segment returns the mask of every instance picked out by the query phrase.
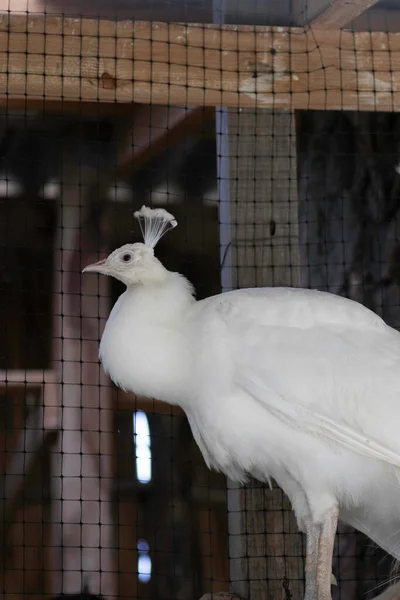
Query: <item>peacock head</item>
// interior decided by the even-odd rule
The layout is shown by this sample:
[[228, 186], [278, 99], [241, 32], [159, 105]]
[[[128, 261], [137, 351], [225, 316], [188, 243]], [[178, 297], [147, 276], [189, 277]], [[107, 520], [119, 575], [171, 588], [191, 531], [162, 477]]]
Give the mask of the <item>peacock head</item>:
[[162, 236], [170, 229], [176, 226], [177, 222], [173, 216], [164, 209], [152, 209], [143, 206], [141, 210], [134, 213], [139, 222], [144, 239], [144, 243], [127, 244], [113, 251], [107, 258], [85, 267], [82, 272], [93, 272], [115, 277], [128, 286], [161, 282], [165, 277], [167, 272], [163, 265], [154, 255], [154, 248]]

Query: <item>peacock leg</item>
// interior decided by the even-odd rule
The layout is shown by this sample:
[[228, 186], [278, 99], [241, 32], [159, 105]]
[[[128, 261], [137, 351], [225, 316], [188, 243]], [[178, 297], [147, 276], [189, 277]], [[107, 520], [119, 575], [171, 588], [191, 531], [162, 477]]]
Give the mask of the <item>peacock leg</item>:
[[312, 523], [307, 523], [306, 530], [306, 554], [305, 577], [305, 600], [318, 600], [317, 574], [318, 572], [318, 558], [319, 540], [321, 527]]
[[319, 540], [318, 554], [317, 575], [318, 600], [331, 600], [332, 566], [334, 544], [337, 527], [339, 513], [339, 509], [336, 505], [325, 516], [320, 533]]

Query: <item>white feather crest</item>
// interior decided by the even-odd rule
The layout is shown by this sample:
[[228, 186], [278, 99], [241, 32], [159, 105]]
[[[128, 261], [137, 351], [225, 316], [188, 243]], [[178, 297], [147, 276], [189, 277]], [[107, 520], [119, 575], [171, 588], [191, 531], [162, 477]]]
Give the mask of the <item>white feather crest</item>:
[[159, 241], [167, 231], [177, 226], [177, 222], [174, 216], [162, 208], [152, 209], [143, 205], [142, 208], [134, 213], [134, 217], [138, 219], [140, 227], [144, 240], [145, 245], [154, 248]]

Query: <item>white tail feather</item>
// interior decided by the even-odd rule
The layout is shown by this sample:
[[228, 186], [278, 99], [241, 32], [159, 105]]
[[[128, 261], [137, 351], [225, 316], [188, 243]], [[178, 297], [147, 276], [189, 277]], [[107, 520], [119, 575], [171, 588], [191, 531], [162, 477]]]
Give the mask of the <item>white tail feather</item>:
[[154, 209], [144, 206], [142, 208], [134, 213], [134, 217], [138, 219], [140, 227], [144, 240], [145, 245], [154, 248], [158, 242], [168, 230], [177, 227], [177, 222], [174, 216], [162, 208]]

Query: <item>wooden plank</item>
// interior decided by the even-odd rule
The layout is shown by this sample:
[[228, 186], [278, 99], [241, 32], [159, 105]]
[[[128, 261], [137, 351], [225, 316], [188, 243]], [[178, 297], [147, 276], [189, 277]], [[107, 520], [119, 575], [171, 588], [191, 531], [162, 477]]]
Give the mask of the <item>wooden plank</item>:
[[59, 100], [49, 100], [45, 98], [36, 99], [32, 99], [28, 96], [24, 98], [19, 97], [0, 96], [0, 114], [8, 114], [11, 112], [21, 112], [26, 114], [27, 110], [42, 114], [43, 116], [59, 114], [67, 116], [73, 115], [79, 117], [99, 117], [120, 118], [122, 117], [131, 118], [134, 113], [135, 107], [130, 104], [125, 104], [90, 102], [63, 101], [61, 104]]
[[5, 15], [0, 15], [0, 97], [14, 99], [116, 103], [143, 103], [187, 105], [276, 108], [289, 110], [298, 109], [400, 110], [400, 35], [377, 32], [324, 31], [319, 29], [220, 25], [173, 24], [125, 21], [117, 22], [44, 16]]
[[227, 148], [220, 151], [230, 167], [222, 176], [229, 179], [229, 197], [224, 200], [229, 202], [231, 249], [232, 288], [290, 285], [299, 286], [299, 265], [296, 160], [294, 118], [292, 114], [267, 111], [255, 111], [250, 109], [242, 111], [228, 110]]
[[[223, 289], [263, 286], [299, 285], [299, 256], [296, 141], [293, 113], [248, 109], [241, 111], [226, 109], [217, 118], [219, 138], [218, 152], [219, 156], [221, 244], [230, 247], [229, 259], [222, 264]], [[229, 545], [231, 590], [239, 596], [248, 600], [285, 600], [284, 581], [286, 577], [293, 600], [303, 598], [303, 551], [302, 536], [297, 532], [296, 523], [289, 503], [279, 488], [270, 489], [257, 482], [244, 487], [229, 481], [228, 489]]]
[[322, 29], [335, 29], [344, 27], [350, 23], [350, 22], [364, 13], [378, 2], [378, 0], [331, 0], [330, 5], [311, 22], [311, 27]]

